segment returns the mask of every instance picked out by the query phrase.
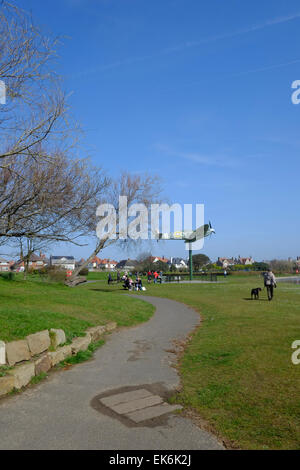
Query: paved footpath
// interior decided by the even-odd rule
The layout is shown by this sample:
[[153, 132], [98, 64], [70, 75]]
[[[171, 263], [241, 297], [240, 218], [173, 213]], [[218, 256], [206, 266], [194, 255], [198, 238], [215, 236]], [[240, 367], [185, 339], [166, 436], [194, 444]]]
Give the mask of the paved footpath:
[[173, 340], [182, 340], [196, 327], [200, 320], [199, 315], [193, 310], [177, 302], [165, 299], [144, 297], [156, 307], [156, 314], [146, 323], [132, 328], [119, 330], [109, 336], [105, 345], [96, 352], [93, 360], [75, 366], [69, 370], [51, 373], [47, 380], [19, 395], [0, 400], [0, 428], [1, 432], [0, 449], [89, 449], [128, 450], [151, 449], [159, 450], [214, 449], [224, 449], [216, 438], [207, 432], [200, 429], [189, 419], [174, 413], [167, 415], [159, 420], [134, 425], [95, 404], [99, 403], [98, 395], [111, 395], [133, 389], [148, 389], [155, 395], [162, 396], [179, 386], [179, 379], [176, 369], [172, 366], [174, 345]]

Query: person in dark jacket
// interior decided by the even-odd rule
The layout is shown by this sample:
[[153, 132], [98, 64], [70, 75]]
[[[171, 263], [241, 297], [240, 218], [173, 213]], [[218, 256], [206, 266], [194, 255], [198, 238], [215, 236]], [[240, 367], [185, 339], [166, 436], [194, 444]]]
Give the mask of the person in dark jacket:
[[273, 291], [275, 286], [275, 288], [277, 287], [275, 275], [273, 273], [271, 269], [270, 269], [265, 273], [264, 274], [264, 286], [266, 287], [268, 296], [268, 300], [271, 301], [273, 298]]

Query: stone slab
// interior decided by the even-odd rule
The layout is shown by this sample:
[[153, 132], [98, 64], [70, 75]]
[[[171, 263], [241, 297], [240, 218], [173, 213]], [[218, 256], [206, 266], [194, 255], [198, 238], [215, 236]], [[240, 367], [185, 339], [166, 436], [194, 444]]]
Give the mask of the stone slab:
[[109, 332], [117, 328], [117, 323], [115, 322], [111, 322], [106, 325], [105, 326], [106, 331]]
[[0, 341], [0, 365], [5, 365], [6, 363], [6, 347], [4, 342], [2, 341]]
[[50, 359], [51, 363], [51, 367], [55, 367], [54, 366], [68, 357], [72, 356], [72, 352], [71, 345], [69, 345], [59, 348], [58, 349], [58, 350], [53, 352], [49, 352], [48, 355]]
[[38, 358], [35, 362], [35, 375], [39, 375], [39, 374], [48, 372], [52, 366], [51, 361], [49, 354], [44, 354], [42, 357]]
[[48, 330], [45, 330], [31, 335], [29, 335], [26, 337], [31, 355], [34, 356], [40, 354], [45, 351], [49, 348], [51, 343], [49, 334]]
[[58, 346], [59, 346], [65, 343], [66, 343], [66, 336], [64, 330], [60, 329], [53, 329], [53, 327], [50, 331], [51, 335], [51, 344], [55, 350]]
[[5, 395], [7, 394], [14, 389], [15, 385], [15, 380], [13, 376], [7, 375], [8, 376], [0, 377], [0, 397]]
[[179, 405], [170, 405], [166, 403], [164, 403], [159, 405], [146, 408], [141, 410], [126, 414], [126, 417], [135, 422], [136, 423], [141, 423], [141, 422], [160, 417], [168, 413], [170, 413], [176, 410], [182, 409], [183, 408]]
[[104, 326], [94, 326], [96, 327], [91, 327], [87, 329], [87, 333], [89, 333], [93, 342], [95, 342], [99, 340], [106, 331], [106, 327]]
[[116, 405], [110, 407], [112, 410], [119, 414], [126, 414], [156, 405], [163, 403], [163, 402], [162, 398], [158, 396], [153, 395], [148, 397], [142, 398], [138, 400], [134, 400], [129, 402]]
[[23, 365], [16, 366], [13, 370], [8, 371], [8, 374], [14, 377], [14, 387], [17, 389], [21, 389], [21, 388], [26, 386], [30, 382], [31, 378], [35, 376], [35, 366], [33, 362], [30, 362]]
[[122, 403], [126, 403], [132, 401], [132, 400], [136, 400], [150, 396], [154, 395], [146, 389], [139, 389], [137, 390], [131, 391], [117, 394], [106, 397], [100, 398], [100, 402], [109, 407], [117, 405]]
[[89, 345], [91, 342], [91, 338], [90, 334], [86, 334], [86, 336], [84, 337], [80, 337], [76, 338], [73, 340], [71, 346], [72, 352], [75, 356], [79, 351], [85, 351], [87, 350]]
[[29, 360], [31, 357], [27, 341], [25, 340], [18, 340], [20, 341], [15, 341], [7, 343], [6, 344], [6, 353], [7, 361], [10, 366], [14, 366], [15, 364], [20, 362]]

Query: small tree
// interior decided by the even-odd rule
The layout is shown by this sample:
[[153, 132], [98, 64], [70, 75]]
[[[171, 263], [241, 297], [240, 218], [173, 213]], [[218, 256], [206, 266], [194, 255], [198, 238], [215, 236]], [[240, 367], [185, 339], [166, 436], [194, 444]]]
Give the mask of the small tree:
[[195, 271], [199, 271], [202, 267], [210, 263], [211, 262], [209, 257], [204, 254], [195, 254], [197, 255], [193, 255], [192, 259], [193, 263], [193, 268]]
[[127, 196], [128, 207], [134, 204], [143, 204], [146, 208], [150, 208], [151, 204], [159, 203], [159, 197], [161, 190], [159, 177], [155, 176], [151, 176], [147, 174], [143, 175], [132, 175], [127, 172], [123, 172], [120, 177], [111, 183], [104, 199], [103, 197], [101, 202], [109, 203], [113, 206], [115, 210], [117, 231], [116, 238], [112, 239], [107, 235], [103, 235], [102, 239], [97, 238], [96, 231], [97, 220], [96, 211], [90, 217], [88, 226], [90, 235], [95, 238], [95, 248], [83, 265], [79, 268], [75, 269], [72, 276], [68, 280], [68, 285], [73, 285], [79, 272], [83, 267], [87, 266], [92, 259], [103, 249], [117, 242], [124, 246], [129, 244], [134, 245], [141, 241], [129, 239], [124, 240], [120, 239], [118, 228], [119, 228], [120, 219], [119, 196]]

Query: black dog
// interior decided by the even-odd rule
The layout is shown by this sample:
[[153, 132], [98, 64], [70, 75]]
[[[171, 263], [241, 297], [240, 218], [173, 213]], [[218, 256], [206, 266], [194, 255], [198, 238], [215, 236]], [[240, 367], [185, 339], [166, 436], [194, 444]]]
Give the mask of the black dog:
[[254, 288], [256, 289], [252, 289], [251, 293], [251, 297], [252, 301], [254, 297], [255, 301], [257, 299], [259, 299], [259, 293], [261, 290], [261, 288]]

